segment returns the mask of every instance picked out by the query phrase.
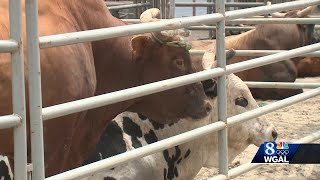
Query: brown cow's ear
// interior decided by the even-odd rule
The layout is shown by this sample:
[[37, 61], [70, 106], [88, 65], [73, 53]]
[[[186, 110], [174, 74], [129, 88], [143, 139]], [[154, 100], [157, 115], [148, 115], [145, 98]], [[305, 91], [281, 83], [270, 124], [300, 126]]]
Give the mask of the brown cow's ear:
[[131, 44], [133, 51], [133, 60], [137, 60], [140, 59], [143, 54], [143, 53], [145, 49], [152, 41], [152, 40], [149, 36], [141, 35], [137, 35], [139, 36], [134, 36], [131, 40]]

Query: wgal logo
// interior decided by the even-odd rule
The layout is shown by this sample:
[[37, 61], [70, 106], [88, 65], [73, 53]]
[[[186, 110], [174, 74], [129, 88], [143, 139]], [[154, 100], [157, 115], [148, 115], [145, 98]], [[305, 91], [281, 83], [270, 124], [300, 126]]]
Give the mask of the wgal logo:
[[274, 142], [265, 142], [264, 145], [264, 159], [265, 163], [289, 163], [289, 161], [287, 161], [286, 157], [289, 153], [289, 145], [286, 143], [285, 142], [281, 142], [277, 144]]

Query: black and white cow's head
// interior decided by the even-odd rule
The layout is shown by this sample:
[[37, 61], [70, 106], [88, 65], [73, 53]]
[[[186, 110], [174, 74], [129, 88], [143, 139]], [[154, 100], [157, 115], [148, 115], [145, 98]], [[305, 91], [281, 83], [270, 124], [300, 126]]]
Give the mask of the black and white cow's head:
[[[228, 126], [228, 136], [230, 156], [229, 159], [234, 159], [237, 154], [238, 154], [239, 150], [243, 151], [248, 145], [253, 144], [259, 147], [263, 142], [268, 141], [276, 141], [278, 134], [273, 124], [272, 124], [265, 119], [260, 117], [258, 117], [250, 120], [246, 123], [237, 124], [232, 126]], [[233, 74], [227, 75], [227, 117], [229, 117], [249, 111], [259, 107], [257, 103], [253, 97], [249, 89], [241, 79]], [[217, 107], [217, 100], [216, 100], [218, 84], [216, 78], [211, 80], [203, 81], [203, 86], [207, 95], [212, 98], [214, 102], [213, 107]], [[202, 62], [205, 69], [209, 69], [217, 67], [217, 63], [215, 60], [215, 47], [213, 46], [204, 54]], [[217, 156], [212, 156], [216, 158], [215, 158], [208, 161], [209, 166], [215, 166], [217, 165]], [[227, 60], [235, 55], [234, 51], [231, 49], [226, 53]], [[217, 110], [212, 113], [216, 118], [211, 119], [217, 120]], [[215, 138], [215, 142], [211, 144], [217, 145], [217, 141]]]

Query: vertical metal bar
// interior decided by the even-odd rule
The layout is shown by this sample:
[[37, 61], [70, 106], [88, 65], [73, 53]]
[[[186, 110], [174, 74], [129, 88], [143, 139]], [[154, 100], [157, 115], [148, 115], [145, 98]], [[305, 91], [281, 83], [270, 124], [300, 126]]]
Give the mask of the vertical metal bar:
[[161, 9], [161, 19], [166, 19], [166, 0], [159, 0], [162, 2], [160, 3]]
[[[192, 16], [196, 16], [196, 6], [193, 6], [192, 9]], [[194, 2], [196, 2], [196, 0], [191, 1]]]
[[[137, 6], [134, 11], [134, 13], [137, 19], [139, 19], [138, 8]], [[137, 1], [139, 0], [133, 0], [133, 4], [137, 4]]]
[[[270, 0], [264, 0], [264, 5], [266, 6], [268, 1]], [[266, 14], [265, 13], [264, 18], [268, 18], [268, 14]]]
[[[226, 69], [226, 65], [225, 44], [225, 20], [223, 20], [217, 23], [216, 36], [216, 54], [218, 66], [219, 67]], [[227, 132], [227, 128], [218, 132], [218, 138], [219, 160], [219, 173], [227, 176], [228, 174], [228, 151]], [[218, 77], [218, 120], [226, 123], [227, 119], [226, 116], [227, 112], [226, 107], [227, 109], [226, 83], [226, 75], [225, 75]], [[223, 0], [216, 0], [216, 12], [225, 15], [225, 1]]]
[[170, 9], [169, 7], [170, 13], [170, 18], [175, 18], [175, 0], [170, 0]]
[[[148, 0], [148, 1], [150, 4], [150, 8], [154, 8], [156, 6], [154, 4], [154, 0]], [[146, 9], [147, 9], [147, 8], [146, 7]]]
[[[146, 7], [144, 6], [141, 7], [141, 12], [144, 12], [146, 9]], [[141, 0], [141, 3], [144, 3], [142, 4], [146, 3], [147, 0]]]
[[[213, 13], [213, 6], [211, 7], [207, 7], [207, 14], [209, 14]], [[213, 37], [213, 30], [209, 30], [209, 39]], [[215, 2], [212, 0], [207, 0], [207, 2]], [[211, 25], [213, 24], [208, 24]]]
[[[143, 7], [138, 7], [138, 17], [136, 18], [139, 18], [143, 11]], [[142, 0], [140, 0], [136, 3], [142, 3]]]
[[22, 6], [21, 0], [10, 0], [9, 3], [10, 30], [10, 38], [18, 42], [19, 46], [17, 51], [11, 53], [12, 83], [12, 91], [13, 109], [13, 113], [19, 115], [21, 118], [21, 124], [14, 128], [14, 175], [15, 180], [27, 180], [27, 149], [26, 126], [25, 87], [24, 74], [24, 61], [23, 57], [22, 32], [22, 10], [21, 6]]
[[42, 109], [41, 79], [40, 60], [40, 54], [38, 32], [38, 0], [26, 0], [25, 4], [26, 18], [27, 39], [28, 61], [28, 69], [29, 91], [29, 98], [30, 118], [31, 140], [31, 150], [33, 169], [33, 174], [32, 176], [34, 180], [42, 180], [45, 178], [44, 161], [44, 153], [43, 132]]

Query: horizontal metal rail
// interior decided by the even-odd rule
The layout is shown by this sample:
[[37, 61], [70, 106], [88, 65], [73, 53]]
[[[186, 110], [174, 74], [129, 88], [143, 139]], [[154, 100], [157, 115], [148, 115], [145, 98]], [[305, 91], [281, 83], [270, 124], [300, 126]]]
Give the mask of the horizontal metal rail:
[[[70, 114], [115, 103], [136, 98], [139, 97], [171, 89], [201, 81], [211, 78], [217, 77], [222, 75], [226, 72], [221, 68], [217, 68], [208, 70], [187, 75], [165, 80], [136, 87], [101, 95], [79, 100], [57, 105], [44, 108], [42, 111], [43, 119], [46, 120]], [[320, 43], [315, 44], [279, 53], [253, 59], [233, 64], [226, 66], [227, 74], [238, 72], [249, 69], [277, 62], [291, 58], [296, 56], [299, 54], [303, 54], [318, 50], [320, 50]]]
[[[214, 123], [198, 128], [192, 130], [160, 141], [156, 142], [152, 144], [123, 153], [109, 158], [65, 172], [45, 179], [48, 180], [63, 180], [76, 179], [92, 175], [97, 172], [103, 171], [103, 170], [115, 167], [126, 162], [132, 161], [151, 154], [163, 151], [164, 150], [184, 143], [201, 137], [211, 133], [216, 132], [226, 127], [226, 123], [219, 121]], [[242, 123], [255, 117], [260, 116], [275, 110], [289, 106], [295, 103], [303, 101], [309, 98], [314, 97], [320, 94], [320, 88], [316, 88], [318, 89], [311, 90], [304, 93], [293, 96], [259, 108], [228, 118], [227, 121], [228, 127], [229, 127], [238, 123]]]
[[[285, 52], [288, 50], [234, 50], [235, 52], [235, 56], [263, 56], [275, 54], [283, 52]], [[296, 56], [297, 57], [320, 57], [320, 51], [316, 51], [314, 52], [308, 53]], [[191, 55], [202, 55], [207, 51], [205, 50], [191, 50], [189, 51]]]
[[[239, 18], [241, 19], [230, 20], [226, 21], [226, 25], [241, 24], [320, 24], [320, 18]], [[127, 23], [135, 23], [133, 24], [139, 23], [143, 23], [138, 19], [120, 19], [123, 21]], [[192, 27], [191, 25], [190, 29]]]
[[266, 105], [257, 109], [252, 110], [238, 115], [233, 116], [229, 118], [228, 119], [228, 127], [230, 127], [244, 121], [257, 117], [264, 115], [271, 112], [294, 104], [308, 99], [320, 95], [320, 88], [316, 88], [294, 96], [292, 96], [283, 100], [278, 101], [271, 104]]
[[276, 88], [293, 89], [312, 89], [320, 87], [320, 83], [305, 83], [287, 82], [259, 82], [245, 81], [246, 85], [250, 88]]
[[242, 19], [238, 19], [226, 21], [226, 24], [320, 24], [320, 18], [240, 18]]
[[136, 4], [131, 4], [123, 5], [119, 5], [108, 7], [109, 10], [114, 10], [127, 9], [141, 7], [148, 7], [152, 5], [149, 3], [138, 3]]
[[[175, 3], [176, 7], [194, 7], [192, 6], [201, 7], [215, 7], [215, 3], [211, 2], [177, 2]], [[240, 3], [242, 2], [226, 2], [225, 5], [225, 7], [256, 7], [265, 5], [264, 3], [246, 2]]]
[[[248, 31], [253, 29], [256, 27], [248, 26], [244, 27], [234, 26], [227, 26], [226, 25], [225, 30], [241, 31]], [[216, 26], [192, 26], [186, 29], [193, 30], [215, 30], [216, 28]]]
[[[248, 31], [256, 28], [253, 26], [226, 26], [225, 28], [226, 30], [241, 31]], [[215, 30], [216, 28], [216, 26], [192, 26], [187, 29], [191, 30]], [[315, 29], [320, 29], [320, 26], [319, 25], [315, 25]]]
[[17, 51], [18, 49], [19, 44], [14, 40], [0, 40], [0, 53], [4, 53]]
[[12, 128], [20, 124], [22, 120], [18, 115], [13, 114], [13, 115], [0, 116], [0, 129], [3, 129]]
[[295, 9], [300, 9], [304, 7], [316, 5], [319, 5], [320, 1], [318, 0], [309, 0], [307, 1], [303, 0], [299, 0], [295, 1], [277, 4], [266, 6], [255, 7], [247, 9], [243, 9], [231, 11], [226, 12], [225, 15], [226, 21], [231, 20], [242, 18], [251, 17], [253, 16], [267, 14], [275, 12], [285, 11]]
[[[237, 167], [230, 170], [229, 171], [228, 175], [229, 179], [234, 179], [232, 178], [238, 177], [238, 176], [255, 169], [264, 165], [265, 164], [257, 164], [247, 163]], [[293, 141], [293, 143], [311, 143], [315, 141], [320, 139], [320, 131], [318, 131], [316, 132], [311, 134], [296, 141]], [[209, 178], [209, 180], [213, 180], [228, 179], [226, 176], [222, 175], [218, 175], [212, 178]]]
[[[171, 29], [184, 28], [194, 25], [199, 25], [207, 23], [215, 23], [219, 21], [223, 20], [224, 16], [218, 13], [211, 14], [191, 17], [179, 18], [147, 23], [138, 24], [134, 24], [125, 26], [106, 28], [70, 33], [54, 35], [40, 37], [40, 48], [47, 48], [85, 42], [94, 41], [124, 36], [139, 34], [147, 32], [152, 32]], [[244, 9], [226, 12], [225, 15], [226, 20], [230, 20], [235, 19], [249, 17], [256, 15], [271, 13], [276, 12], [282, 10], [286, 10], [305, 7], [320, 4], [320, 0], [310, 0], [308, 1], [298, 1], [290, 2], [279, 4], [271, 5], [266, 8], [266, 6], [260, 7], [256, 7], [248, 9]]]
[[119, 26], [115, 27], [98, 29], [71, 33], [62, 34], [46, 36], [40, 37], [40, 48], [47, 48], [60, 46], [86, 42], [118, 37], [139, 34], [149, 32], [153, 32], [160, 31], [166, 29], [172, 29], [183, 28], [187, 27], [191, 25], [199, 25], [203, 23], [212, 23], [220, 21], [224, 18], [222, 14], [214, 13], [216, 14], [205, 15], [193, 17], [180, 18], [172, 19], [164, 21], [154, 22], [140, 24], [136, 24], [124, 26]]
[[280, 61], [289, 59], [301, 55], [315, 51], [320, 50], [320, 43], [310, 45], [294, 49], [284, 52], [274, 54], [245, 61], [239, 62], [240, 63], [231, 64], [227, 66], [226, 70], [228, 74], [233, 73], [234, 73], [250, 69], [269, 64], [275, 63]]
[[226, 72], [221, 68], [214, 68], [216, 69], [209, 70], [187, 75], [165, 80], [157, 82], [135, 87], [127, 89], [101, 95], [83, 99], [66, 103], [48, 107], [42, 109], [43, 120], [47, 120], [58, 117], [74, 113], [107, 105], [123, 101], [128, 100], [147, 95], [171, 89], [190, 84], [211, 78], [223, 75]]

